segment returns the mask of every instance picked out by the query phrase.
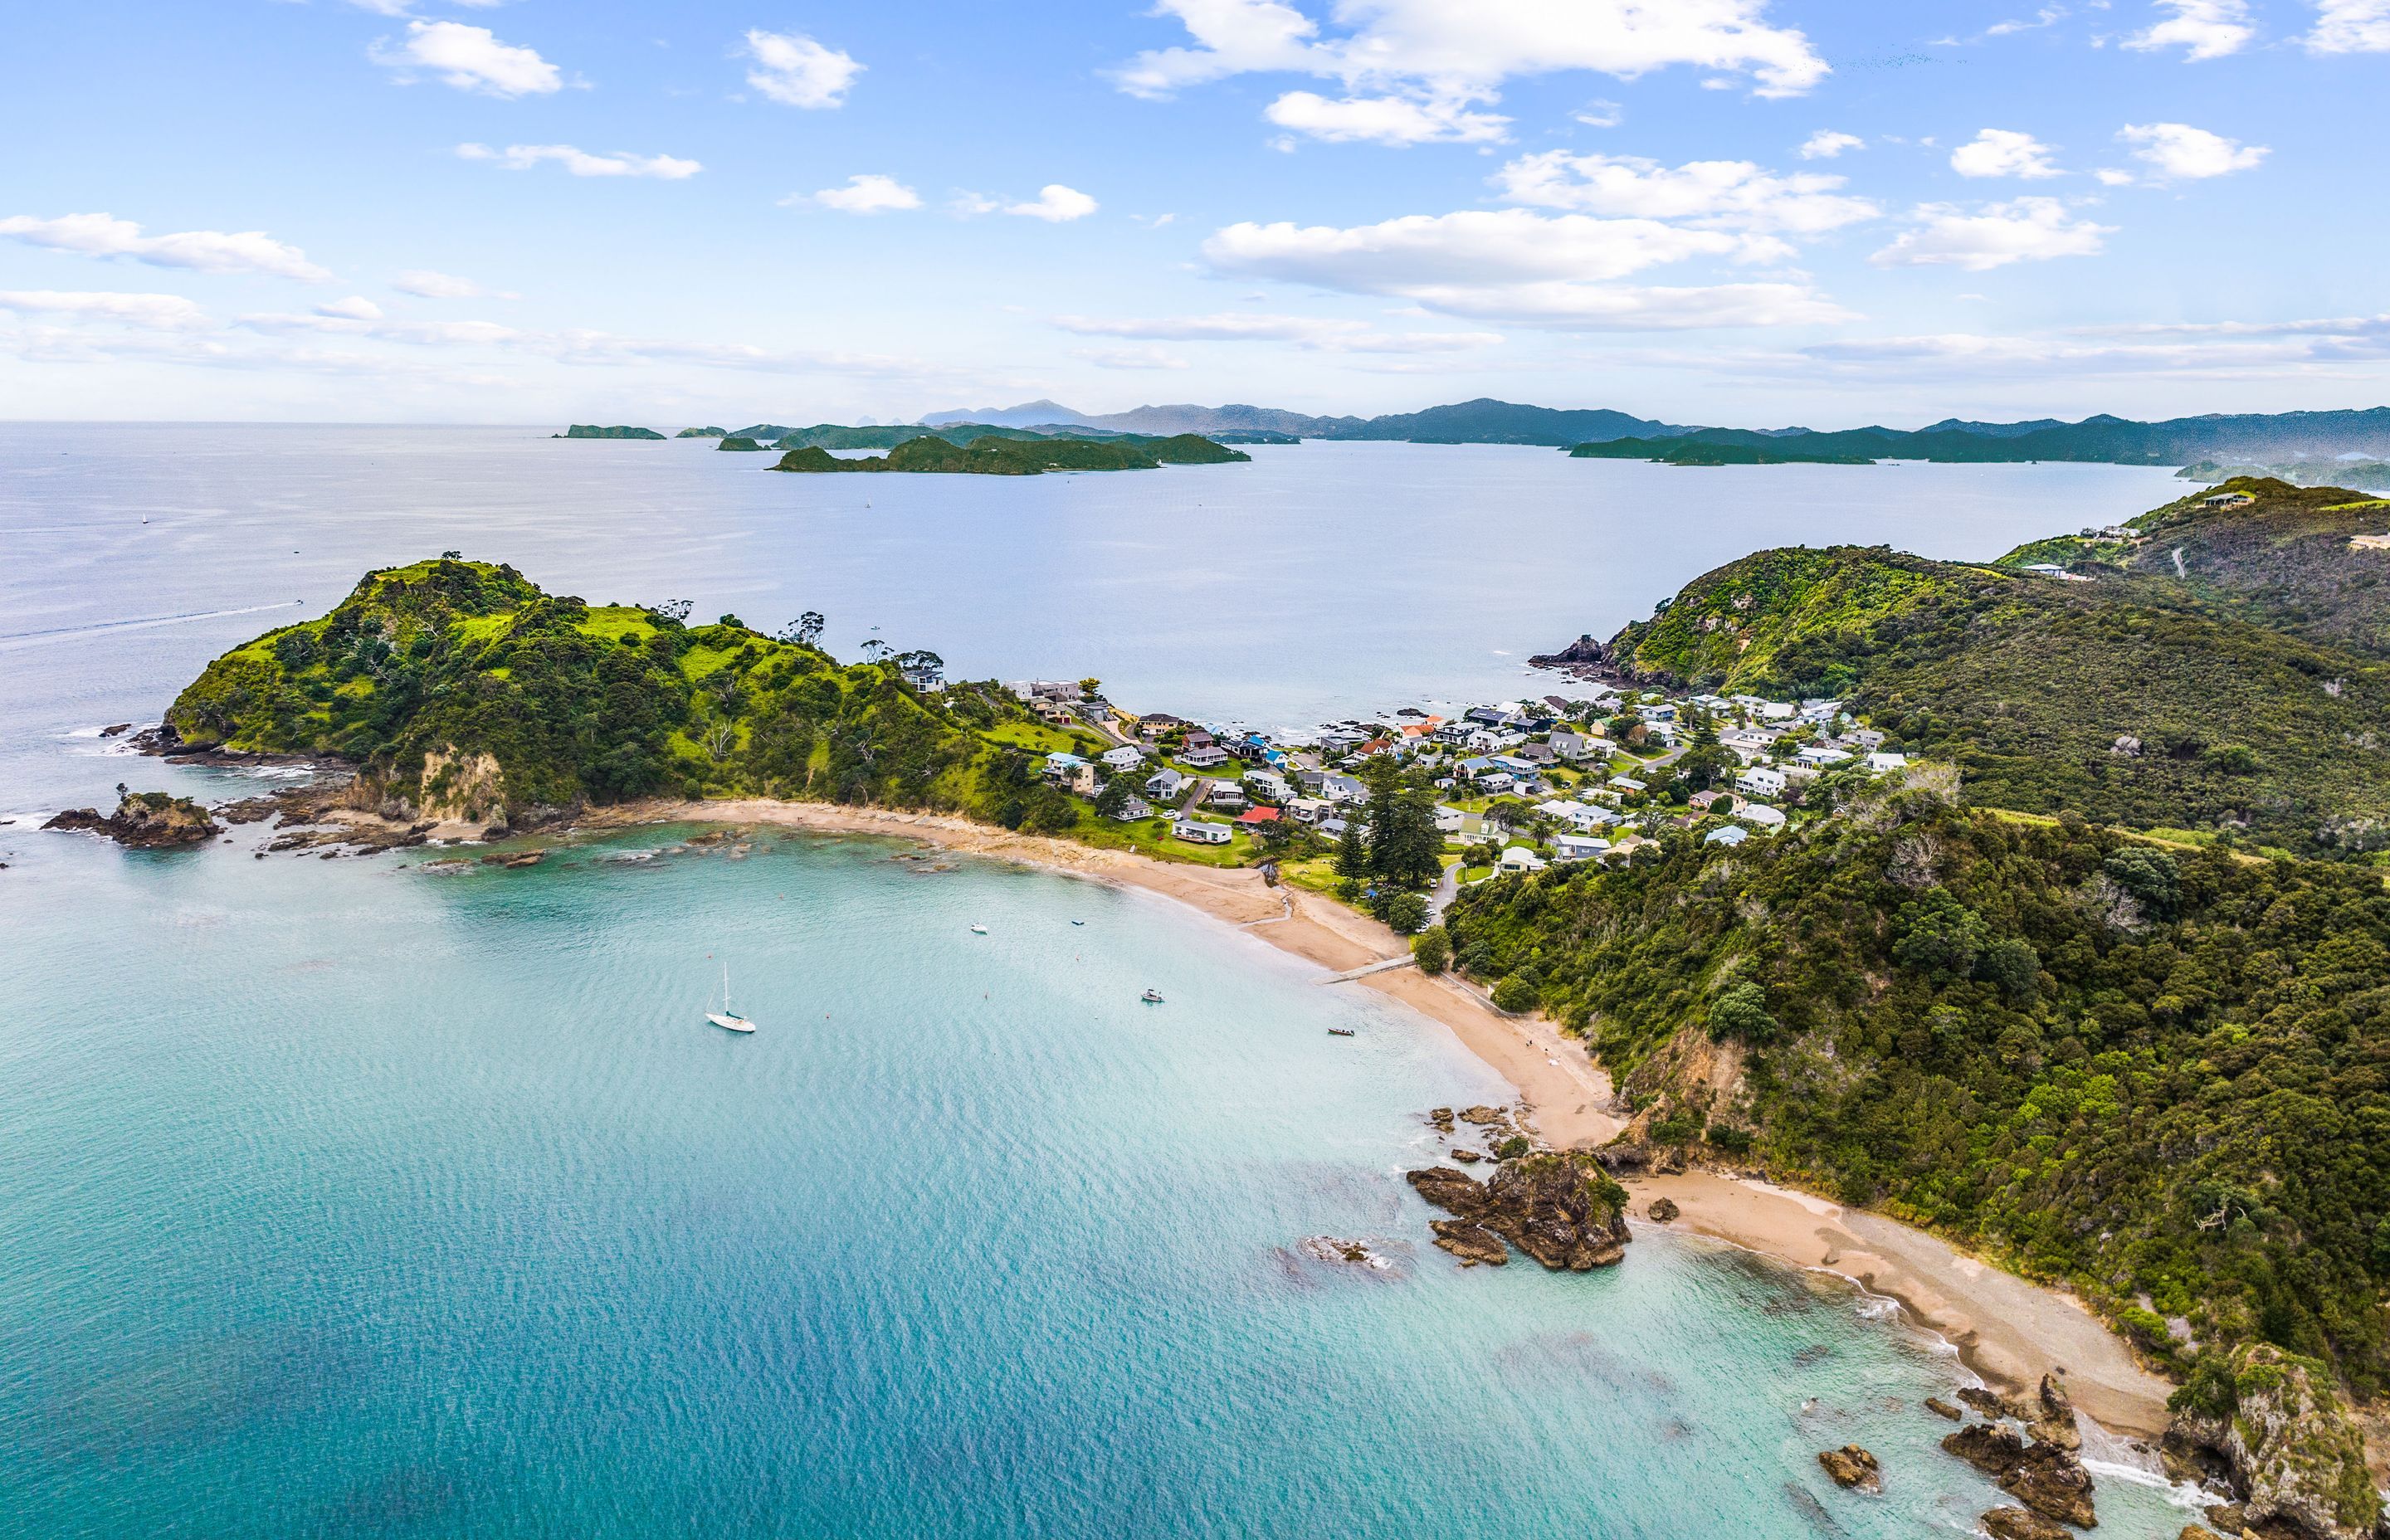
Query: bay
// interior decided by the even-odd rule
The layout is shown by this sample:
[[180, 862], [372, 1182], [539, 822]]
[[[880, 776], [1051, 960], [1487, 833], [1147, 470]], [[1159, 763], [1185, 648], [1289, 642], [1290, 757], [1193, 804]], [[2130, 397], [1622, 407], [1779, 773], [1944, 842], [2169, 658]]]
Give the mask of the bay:
[[[131, 782], [221, 799], [267, 777], [132, 758], [96, 727], [150, 718], [209, 655], [288, 614], [317, 613], [367, 566], [459, 546], [594, 598], [687, 597], [759, 620], [810, 603], [983, 674], [1106, 671], [1126, 700], [1300, 720], [1419, 693], [1516, 686], [1508, 649], [1607, 626], [1715, 560], [1766, 539], [1893, 539], [1905, 520], [1972, 556], [2155, 501], [2149, 474], [2092, 468], [1877, 468], [1937, 493], [1927, 512], [1762, 471], [1739, 530], [1640, 504], [1719, 474], [1581, 463], [1542, 451], [1309, 445], [1214, 471], [1001, 482], [880, 478], [855, 495], [693, 446], [556, 443], [514, 430], [17, 427], [0, 430], [0, 1536], [1356, 1535], [1959, 1534], [1999, 1495], [1933, 1445], [1947, 1427], [1918, 1405], [1964, 1378], [1952, 1355], [1854, 1290], [1646, 1225], [1621, 1268], [1583, 1277], [1455, 1266], [1399, 1175], [1440, 1149], [1419, 1114], [1507, 1094], [1442, 1028], [1159, 899], [986, 861], [902, 862], [903, 844], [758, 831], [742, 851], [663, 827], [570, 842], [537, 868], [438, 867], [426, 855], [251, 861], [263, 828], [208, 850], [157, 856], [28, 828], [21, 816]], [[2167, 1493], [2102, 1472], [2101, 1533], [2140, 1540], [2181, 1526]], [[1853, 1441], [1884, 1460], [1882, 1499], [1833, 1490], [1814, 1454]], [[699, 1016], [726, 960], [757, 1035], [732, 1039]], [[1386, 1268], [1317, 1261], [1304, 1240], [1363, 1238]]]

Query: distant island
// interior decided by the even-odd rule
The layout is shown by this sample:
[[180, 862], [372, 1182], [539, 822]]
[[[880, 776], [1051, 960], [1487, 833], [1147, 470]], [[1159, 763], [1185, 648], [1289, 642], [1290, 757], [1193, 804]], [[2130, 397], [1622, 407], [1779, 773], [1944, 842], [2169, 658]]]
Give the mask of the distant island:
[[1792, 464], [1873, 465], [1876, 459], [1867, 455], [1803, 448], [1799, 440], [1765, 444], [1712, 442], [1690, 437], [1657, 439], [1630, 438], [1578, 444], [1570, 451], [1572, 457], [1640, 459], [1678, 466], [1711, 467], [1733, 465], [1757, 466]]
[[662, 433], [643, 427], [583, 425], [575, 423], [565, 433], [550, 435], [554, 438], [573, 439], [616, 439], [662, 441], [666, 437]]
[[766, 449], [766, 445], [751, 437], [743, 435], [726, 435], [716, 445], [717, 451], [746, 452], [759, 452]]
[[2186, 480], [2213, 483], [2250, 478], [2269, 478], [2300, 486], [2317, 487], [2338, 486], [2375, 492], [2390, 492], [2390, 462], [2375, 459], [2333, 459], [2295, 460], [2266, 464], [2223, 463], [2206, 459], [2184, 468], [2176, 474]]
[[682, 430], [674, 436], [679, 439], [708, 438], [720, 438], [727, 436], [726, 430], [718, 427], [694, 427]]
[[1085, 414], [1047, 399], [1010, 407], [929, 413], [921, 420], [934, 429], [955, 421], [1061, 430], [1094, 428], [1151, 434], [1263, 432], [1303, 439], [1532, 444], [1563, 449], [1628, 438], [1728, 444], [1782, 451], [1795, 439], [1803, 455], [1985, 463], [2054, 461], [2183, 466], [2202, 461], [2256, 466], [2358, 455], [2390, 461], [2390, 406], [2358, 410], [2204, 416], [2144, 422], [2099, 414], [2071, 424], [2049, 417], [2004, 423], [1948, 418], [1911, 431], [1874, 426], [1828, 431], [1801, 427], [1750, 429], [1667, 423], [1610, 409], [1559, 409], [1483, 398], [1416, 411], [1368, 417], [1319, 416], [1254, 405], [1153, 404], [1112, 414]]
[[1148, 470], [1167, 464], [1219, 464], [1248, 461], [1252, 456], [1192, 434], [1153, 440], [1124, 438], [1100, 441], [1018, 437], [990, 433], [959, 445], [935, 436], [915, 436], [895, 445], [883, 457], [841, 458], [818, 444], [789, 450], [774, 469], [804, 473], [874, 472], [1012, 475], [1035, 475], [1049, 471]]

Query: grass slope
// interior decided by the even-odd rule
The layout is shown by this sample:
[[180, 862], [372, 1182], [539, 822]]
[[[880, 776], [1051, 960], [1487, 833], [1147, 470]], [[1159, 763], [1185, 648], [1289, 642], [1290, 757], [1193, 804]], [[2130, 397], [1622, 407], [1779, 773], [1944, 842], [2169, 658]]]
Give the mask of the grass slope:
[[2309, 852], [2380, 850], [2390, 834], [2390, 667], [2202, 601], [2174, 580], [2120, 572], [2097, 583], [2070, 583], [1857, 546], [1764, 550], [1698, 578], [1650, 620], [1625, 627], [1611, 643], [1622, 664], [1643, 676], [1728, 692], [1840, 697], [1909, 748], [1958, 764], [1970, 800], [1986, 805], [2149, 828], [2249, 829], [2269, 842]]

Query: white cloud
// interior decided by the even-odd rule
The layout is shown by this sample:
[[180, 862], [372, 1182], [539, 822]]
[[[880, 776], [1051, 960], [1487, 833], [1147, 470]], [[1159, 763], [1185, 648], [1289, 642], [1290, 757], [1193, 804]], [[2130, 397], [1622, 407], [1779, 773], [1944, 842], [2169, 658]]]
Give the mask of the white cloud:
[[196, 303], [181, 296], [153, 293], [90, 292], [43, 290], [0, 291], [0, 309], [22, 314], [58, 315], [111, 321], [148, 329], [187, 330], [207, 325], [205, 314]]
[[699, 161], [664, 155], [643, 155], [623, 151], [598, 155], [569, 145], [510, 145], [502, 151], [474, 142], [457, 145], [456, 152], [461, 159], [495, 162], [511, 170], [529, 170], [544, 162], [556, 162], [576, 177], [623, 177], [682, 180], [697, 175], [703, 168]]
[[1049, 184], [1043, 187], [1036, 200], [1012, 203], [1002, 208], [1005, 213], [1039, 219], [1051, 223], [1071, 222], [1096, 212], [1099, 204], [1091, 197], [1061, 184]]
[[2300, 40], [2309, 51], [2320, 54], [2374, 53], [2390, 52], [2390, 0], [2319, 0], [2317, 25]]
[[1795, 284], [1737, 284], [1695, 288], [1640, 288], [1613, 281], [1649, 267], [1695, 257], [1776, 261], [1790, 250], [1773, 237], [1682, 227], [1647, 219], [1600, 220], [1578, 213], [1549, 217], [1521, 209], [1410, 216], [1352, 228], [1244, 223], [1219, 230], [1203, 243], [1202, 254], [1216, 272], [1300, 283], [1336, 291], [1398, 297], [1443, 313], [1573, 329], [1640, 329], [1716, 326], [1780, 325], [1848, 318], [1841, 308]]
[[1369, 142], [1394, 147], [1433, 142], [1485, 142], [1504, 139], [1509, 118], [1468, 110], [1460, 101], [1423, 100], [1390, 96], [1331, 100], [1304, 90], [1279, 96], [1264, 112], [1269, 122], [1330, 142]]
[[1596, 128], [1608, 128], [1619, 126], [1625, 120], [1625, 109], [1621, 103], [1596, 97], [1572, 115], [1576, 122]]
[[2139, 147], [2132, 151], [2135, 158], [2153, 165], [2162, 177], [2178, 180], [2205, 179], [2255, 167], [2269, 152], [2266, 147], [2244, 146], [2231, 139], [2182, 123], [2164, 122], [2145, 125], [2127, 125], [2118, 132], [2118, 139]]
[[1171, 341], [1284, 341], [1318, 353], [1442, 353], [1472, 350], [1500, 343], [1500, 334], [1483, 332], [1389, 333], [1358, 320], [1232, 312], [1205, 315], [1152, 318], [1102, 319], [1073, 315], [1055, 316], [1052, 325], [1077, 335]]
[[329, 272], [307, 261], [302, 249], [273, 239], [261, 231], [233, 233], [201, 230], [143, 237], [140, 225], [104, 213], [72, 213], [51, 219], [21, 215], [0, 218], [0, 234], [32, 245], [99, 257], [125, 257], [151, 265], [225, 274], [258, 274], [314, 282], [329, 279]]
[[842, 51], [829, 48], [806, 35], [751, 30], [745, 36], [745, 53], [756, 62], [746, 77], [749, 84], [770, 100], [810, 110], [842, 107], [845, 95], [866, 67]]
[[1821, 130], [1815, 133], [1799, 147], [1798, 154], [1805, 160], [1835, 159], [1847, 150], [1865, 148], [1865, 141], [1858, 136], [1838, 131]]
[[1952, 168], [1963, 176], [1972, 178], [2013, 177], [2028, 179], [2052, 178], [2063, 173], [2048, 160], [2052, 148], [2023, 132], [1986, 128], [1980, 131], [1972, 141], [1955, 149], [1948, 160]]
[[1504, 166], [1494, 179], [1507, 201], [1593, 213], [1658, 220], [1676, 220], [1725, 228], [1817, 234], [1878, 216], [1880, 210], [1868, 199], [1838, 195], [1844, 178], [1810, 173], [1780, 177], [1749, 161], [1694, 161], [1671, 170], [1645, 159], [1554, 150], [1525, 156]]
[[315, 314], [321, 316], [342, 319], [372, 321], [381, 319], [383, 313], [379, 306], [363, 296], [352, 296], [343, 300], [328, 302], [315, 307]]
[[783, 201], [791, 205], [808, 203], [849, 213], [867, 214], [919, 209], [923, 201], [913, 189], [886, 175], [874, 173], [852, 174], [844, 186], [826, 188], [808, 196], [800, 194]]
[[371, 56], [375, 61], [400, 72], [403, 79], [418, 69], [433, 72], [453, 87], [508, 98], [558, 92], [563, 83], [559, 71], [531, 48], [500, 43], [490, 30], [456, 22], [410, 19], [405, 44], [392, 49], [377, 43]]
[[2094, 176], [2103, 186], [2119, 187], [2134, 185], [2136, 178], [2129, 171], [2116, 168], [2101, 168], [2092, 172]]
[[1870, 258], [1877, 265], [1954, 265], [1968, 271], [1985, 271], [2019, 262], [2098, 254], [2103, 250], [2104, 237], [2115, 229], [2075, 218], [2057, 199], [2021, 198], [2009, 202], [1989, 204], [1972, 213], [1949, 204], [1921, 204], [1915, 212], [1918, 225]]
[[[413, 0], [346, 0], [353, 7], [392, 18], [403, 18], [410, 15]], [[466, 8], [490, 8], [505, 3], [505, 0], [450, 0], [451, 4]]]
[[1800, 32], [1767, 24], [1765, 0], [1674, 0], [1660, 6], [1641, 0], [1477, 0], [1464, 6], [1446, 0], [1373, 0], [1337, 7], [1338, 20], [1353, 24], [1347, 35], [1322, 38], [1318, 24], [1281, 0], [1161, 0], [1156, 14], [1175, 16], [1186, 26], [1196, 46], [1148, 51], [1115, 74], [1123, 89], [1149, 96], [1247, 71], [1295, 71], [1444, 97], [1489, 100], [1508, 78], [1584, 69], [1630, 79], [1674, 64], [1753, 74], [1763, 96], [1805, 92], [1829, 71]]
[[[489, 297], [492, 292], [474, 280], [430, 270], [411, 270], [401, 273], [393, 281], [392, 287], [404, 293], [428, 299], [467, 299]], [[516, 298], [512, 295], [499, 295], [503, 298]]]
[[1160, 348], [1136, 349], [1073, 349], [1071, 355], [1102, 368], [1123, 370], [1181, 370], [1189, 367], [1189, 362]]
[[2242, 49], [2255, 34], [2245, 0], [2152, 0], [2156, 7], [2172, 13], [2169, 17], [2123, 39], [2127, 48], [2151, 52], [2178, 45], [2186, 48], [2186, 60], [2198, 61], [2228, 56]]

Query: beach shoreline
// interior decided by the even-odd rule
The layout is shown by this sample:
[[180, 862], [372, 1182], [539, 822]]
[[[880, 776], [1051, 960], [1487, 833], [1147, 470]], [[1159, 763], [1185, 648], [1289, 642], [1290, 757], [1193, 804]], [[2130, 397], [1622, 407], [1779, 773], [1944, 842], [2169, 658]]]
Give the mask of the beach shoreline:
[[[1813, 1195], [1708, 1171], [1627, 1178], [1638, 1226], [1651, 1200], [1666, 1196], [1679, 1208], [1674, 1226], [1798, 1267], [1834, 1274], [1899, 1304], [1908, 1320], [1951, 1341], [1968, 1368], [1996, 1387], [2014, 1393], [2057, 1368], [2082, 1413], [2118, 1434], [2154, 1440], [2167, 1428], [2169, 1382], [2141, 1367], [2126, 1342], [2073, 1296], [2019, 1277], [1921, 1230]], [[771, 826], [824, 833], [886, 835], [1138, 889], [1178, 902], [1335, 974], [1408, 956], [1407, 942], [1378, 921], [1326, 896], [1265, 881], [1257, 869], [1180, 865], [1047, 836], [1023, 834], [951, 815], [823, 803], [747, 799], [700, 802], [651, 801], [595, 809], [574, 819], [574, 828], [597, 828], [674, 822]], [[1612, 1084], [1582, 1043], [1544, 1020], [1503, 1014], [1460, 981], [1399, 966], [1350, 980], [1434, 1019], [1516, 1090], [1532, 1127], [1556, 1149], [1589, 1149], [1608, 1141], [1625, 1125], [1611, 1110]]]

